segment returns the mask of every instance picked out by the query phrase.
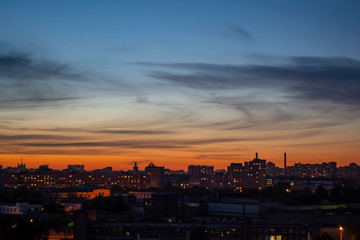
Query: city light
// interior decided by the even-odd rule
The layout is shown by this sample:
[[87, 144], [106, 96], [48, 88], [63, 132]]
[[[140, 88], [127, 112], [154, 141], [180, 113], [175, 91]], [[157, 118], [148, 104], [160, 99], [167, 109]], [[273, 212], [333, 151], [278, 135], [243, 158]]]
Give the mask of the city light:
[[343, 240], [343, 227], [341, 226], [339, 227], [340, 235], [340, 240]]

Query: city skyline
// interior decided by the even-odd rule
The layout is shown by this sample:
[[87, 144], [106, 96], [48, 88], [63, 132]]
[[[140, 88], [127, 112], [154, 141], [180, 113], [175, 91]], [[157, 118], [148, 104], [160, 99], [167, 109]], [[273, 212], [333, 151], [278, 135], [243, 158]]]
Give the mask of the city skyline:
[[[41, 165], [28, 167], [26, 162], [21, 158], [19, 162], [15, 165], [11, 165], [3, 166], [0, 162], [0, 167], [5, 170], [18, 169], [16, 168], [23, 169], [32, 169], [34, 170], [39, 169], [42, 167], [46, 167], [47, 169], [58, 170], [64, 170], [69, 169], [69, 167], [81, 168], [85, 171], [103, 170], [111, 168], [111, 171], [128, 171], [136, 167], [137, 171], [142, 171], [148, 166], [155, 164], [156, 162], [150, 161], [152, 162], [143, 162], [139, 164], [138, 162], [133, 162], [131, 166], [127, 169], [117, 169], [112, 166], [99, 166], [99, 168], [86, 168], [85, 163], [75, 164], [68, 164], [61, 168], [54, 168], [48, 163], [43, 164]], [[277, 164], [271, 161], [266, 160], [259, 157], [259, 153], [257, 151], [254, 156], [253, 160], [261, 160], [265, 161], [266, 165], [270, 164], [277, 168], [282, 170], [286, 168], [292, 168], [298, 165], [314, 165], [330, 164], [335, 163], [335, 166], [340, 167], [347, 167], [354, 164], [357, 165], [357, 162], [352, 162], [347, 165], [340, 165], [335, 161], [321, 162], [317, 163], [299, 162], [295, 162], [290, 165], [287, 157], [287, 153], [283, 153], [283, 158], [281, 164]], [[223, 168], [217, 168], [212, 163], [204, 164], [192, 164], [185, 166], [182, 168], [173, 169], [169, 168], [164, 165], [159, 165], [159, 166], [171, 171], [182, 171], [187, 172], [186, 169], [190, 166], [201, 166], [212, 167], [214, 171], [221, 171], [225, 169], [233, 164], [244, 164], [249, 161], [251, 161], [251, 158], [243, 161], [235, 161], [231, 162]]]
[[278, 186], [280, 182], [288, 183], [293, 182], [290, 186], [295, 189], [303, 189], [308, 181], [310, 184], [306, 185], [314, 190], [321, 185], [326, 188], [333, 188], [336, 182], [342, 181], [348, 179], [358, 180], [360, 176], [360, 166], [355, 163], [342, 167], [338, 167], [336, 162], [326, 162], [319, 164], [303, 164], [299, 163], [289, 166], [285, 164], [286, 154], [284, 154], [284, 168], [277, 167], [274, 163], [258, 158], [257, 152], [253, 160], [240, 163], [232, 163], [225, 169], [214, 170], [214, 166], [208, 165], [191, 165], [187, 166], [187, 170], [173, 170], [151, 163], [140, 170], [139, 166], [135, 163], [132, 169], [115, 171], [110, 167], [92, 170], [87, 170], [84, 165], [67, 165], [67, 168], [59, 170], [49, 168], [49, 165], [43, 165], [36, 169], [28, 169], [24, 163], [20, 163], [17, 167], [0, 169], [1, 184], [6, 188], [56, 188], [54, 189], [83, 186], [84, 187], [93, 187], [110, 188], [117, 186], [133, 189], [161, 188], [169, 185], [178, 187], [182, 189], [191, 188], [196, 186], [208, 189], [230, 189], [241, 192], [245, 189], [253, 189], [264, 190], [265, 188]]
[[358, 161], [360, 153], [360, 47], [360, 3], [356, 1], [303, 1], [299, 2], [277, 1], [198, 1], [192, 2], [146, 1], [54, 1], [48, 2], [15, 0], [0, 2], [0, 165], [15, 166], [22, 157], [29, 168], [46, 164], [58, 169], [70, 164], [85, 164], [90, 170], [110, 166], [116, 169], [129, 169], [135, 161], [144, 166], [151, 162], [174, 169], [181, 169], [189, 165], [214, 165], [217, 169], [225, 168], [232, 162], [243, 162], [252, 159], [253, 153], [258, 151], [261, 158], [281, 166], [283, 151], [288, 153], [288, 164], [334, 162], [341, 166]]

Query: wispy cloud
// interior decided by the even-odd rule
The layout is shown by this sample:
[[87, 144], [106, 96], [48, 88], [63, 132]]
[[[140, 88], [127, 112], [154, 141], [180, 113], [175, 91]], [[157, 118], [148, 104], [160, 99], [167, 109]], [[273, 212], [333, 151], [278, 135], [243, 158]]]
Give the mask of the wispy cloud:
[[[48, 149], [48, 153], [54, 150], [67, 149], [71, 148], [84, 149], [84, 150], [97, 148], [126, 149], [181, 149], [186, 151], [198, 147], [208, 146], [214, 144], [240, 143], [262, 141], [272, 141], [275, 139], [291, 139], [295, 137], [290, 133], [284, 134], [280, 133], [275, 136], [272, 134], [264, 134], [256, 136], [240, 137], [233, 136], [225, 137], [200, 137], [196, 139], [178, 136], [178, 139], [156, 138], [157, 139], [143, 137], [134, 135], [137, 138], [124, 140], [104, 138], [103, 140], [98, 140], [93, 136], [93, 140], [88, 140], [86, 136], [72, 136], [60, 135], [38, 134], [28, 134], [0, 135], [0, 140], [3, 140], [2, 148], [6, 153], [6, 150], [21, 147], [30, 147], [34, 151], [39, 150], [39, 154]], [[296, 138], [303, 137], [307, 137], [319, 134], [319, 131], [305, 131], [301, 134], [297, 134]]]
[[16, 144], [20, 146], [41, 147], [92, 147], [90, 148], [97, 147], [121, 147], [139, 149], [150, 149], [173, 148], [180, 148], [185, 146], [180, 146], [171, 144], [161, 143], [157, 144], [156, 141], [154, 144], [154, 141], [150, 142], [138, 141], [87, 141], [85, 142], [78, 142], [46, 143], [42, 142], [38, 143], [24, 143]]
[[356, 121], [360, 118], [360, 61], [356, 59], [336, 57], [299, 57], [276, 58], [272, 61], [265, 63], [242, 65], [233, 65], [198, 63], [168, 63], [170, 64], [140, 62], [134, 63], [147, 69], [146, 75], [167, 83], [178, 88], [186, 88], [199, 96], [198, 100], [199, 112], [206, 111], [200, 106], [210, 106], [217, 111], [223, 118], [214, 118], [210, 121], [202, 120], [201, 115], [197, 113], [198, 119], [187, 123], [188, 126], [226, 131], [238, 131], [249, 130], [254, 131], [265, 130], [270, 131], [274, 129], [281, 131], [322, 130], [329, 129]]
[[123, 81], [114, 79], [93, 72], [89, 69], [82, 69], [72, 64], [68, 64], [46, 59], [39, 59], [29, 54], [8, 52], [10, 53], [0, 55], [0, 107], [5, 108], [34, 107], [60, 104], [63, 105], [81, 99], [92, 98], [104, 92], [108, 95], [117, 96], [119, 92], [128, 93], [135, 89]]
[[46, 104], [49, 102], [56, 102], [68, 100], [73, 100], [78, 98], [77, 92], [74, 88], [77, 82], [86, 81], [85, 76], [81, 73], [75, 71], [65, 64], [57, 63], [53, 61], [33, 59], [30, 55], [9, 53], [10, 54], [0, 56], [0, 104], [4, 107], [9, 106], [11, 107], [16, 106], [38, 104]]
[[202, 155], [198, 155], [194, 156], [195, 159], [202, 160], [217, 159], [221, 159], [225, 160], [234, 159], [232, 160], [236, 161], [247, 155], [248, 154], [200, 154]]
[[139, 103], [147, 103], [148, 101], [148, 97], [146, 96], [139, 96], [136, 98], [136, 102]]
[[16, 134], [10, 135], [0, 134], [0, 140], [5, 141], [9, 141], [13, 140], [18, 141], [25, 141], [44, 140], [48, 141], [51, 140], [72, 140], [77, 139], [77, 137], [61, 135], [57, 135], [41, 134]]
[[230, 32], [231, 33], [236, 34], [234, 35], [242, 40], [253, 41], [253, 36], [246, 30], [242, 27], [238, 25], [224, 25]]
[[241, 114], [241, 120], [235, 119], [231, 121], [227, 121], [215, 123], [211, 126], [226, 130], [253, 129], [278, 129], [279, 131], [315, 129], [332, 127], [349, 123], [358, 119], [360, 114], [356, 106], [338, 106], [321, 102], [320, 103], [309, 101], [297, 103], [290, 99], [289, 101], [263, 101], [259, 95], [253, 98], [249, 97], [246, 100], [246, 97], [214, 97], [206, 102], [216, 104], [221, 106], [228, 107], [238, 110]]
[[10, 53], [6, 55], [0, 55], [0, 77], [28, 81], [31, 79], [42, 80], [47, 80], [60, 77], [73, 80], [79, 78], [80, 74], [73, 73], [69, 66], [65, 64], [60, 64], [52, 61], [44, 60], [37, 60], [33, 59], [30, 55]]
[[137, 135], [151, 135], [168, 134], [173, 133], [173, 131], [167, 131], [149, 130], [101, 130], [97, 131], [93, 131], [96, 133], [116, 134], [120, 134]]
[[[322, 101], [360, 106], [360, 61], [356, 59], [342, 58], [298, 57], [289, 57], [282, 65], [227, 65], [196, 63], [176, 63], [170, 64], [136, 63], [141, 65], [153, 68], [161, 68], [162, 70], [153, 70], [147, 73], [148, 76], [188, 87], [207, 90], [235, 89], [244, 89], [248, 88], [265, 90], [270, 89], [277, 89], [286, 95], [290, 99]], [[173, 71], [177, 69], [183, 72]]]

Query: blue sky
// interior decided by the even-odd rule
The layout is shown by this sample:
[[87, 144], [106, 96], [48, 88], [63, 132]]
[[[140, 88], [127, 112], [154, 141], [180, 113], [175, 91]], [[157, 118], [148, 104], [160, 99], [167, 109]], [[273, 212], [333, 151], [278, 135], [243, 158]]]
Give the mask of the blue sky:
[[[1, 152], [5, 163], [10, 165], [17, 156], [24, 155], [29, 159], [50, 159], [56, 155], [79, 162], [86, 156], [100, 155], [102, 159], [116, 159], [120, 154], [119, 166], [126, 166], [134, 161], [147, 161], [158, 160], [160, 164], [177, 167], [183, 163], [211, 161], [221, 167], [230, 162], [248, 160], [253, 151], [262, 151], [267, 159], [278, 162], [283, 151], [293, 152], [294, 160], [312, 162], [331, 160], [348, 163], [358, 154], [360, 139], [358, 135], [360, 104], [360, 3], [356, 1], [0, 1], [0, 125], [4, 141]], [[97, 164], [89, 161], [90, 167]]]
[[116, 63], [123, 61], [155, 61], [159, 62], [178, 61], [199, 61], [227, 63], [238, 63], [239, 58], [245, 58], [253, 54], [282, 56], [305, 55], [358, 57], [359, 51], [356, 46], [360, 37], [359, 29], [357, 23], [359, 19], [359, 3], [355, 1], [216, 1], [105, 1], [1, 1], [1, 26], [3, 44], [10, 44], [16, 49], [23, 50], [41, 56], [48, 56], [66, 61], [80, 61], [99, 58], [112, 59]]

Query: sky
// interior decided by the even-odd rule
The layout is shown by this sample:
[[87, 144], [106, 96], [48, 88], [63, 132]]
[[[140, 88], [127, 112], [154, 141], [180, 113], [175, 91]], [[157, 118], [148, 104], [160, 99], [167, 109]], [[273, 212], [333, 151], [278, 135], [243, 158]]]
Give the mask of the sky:
[[172, 169], [187, 169], [187, 165], [213, 165], [217, 169], [226, 168], [231, 162], [251, 161], [255, 154], [282, 167], [283, 152], [287, 152], [289, 166], [295, 163], [317, 163], [335, 161], [341, 166], [360, 161], [360, 1], [305, 0], [301, 1], [229, 0], [170, 1], [166, 0], [142, 1], [80, 1], [1, 0], [0, 5], [0, 163], [3, 167], [14, 166], [22, 159], [27, 166], [35, 168], [46, 163], [50, 168], [63, 169], [69, 164], [84, 164], [86, 169], [96, 169], [111, 166], [115, 169], [130, 169], [136, 161], [141, 170], [151, 162]]

